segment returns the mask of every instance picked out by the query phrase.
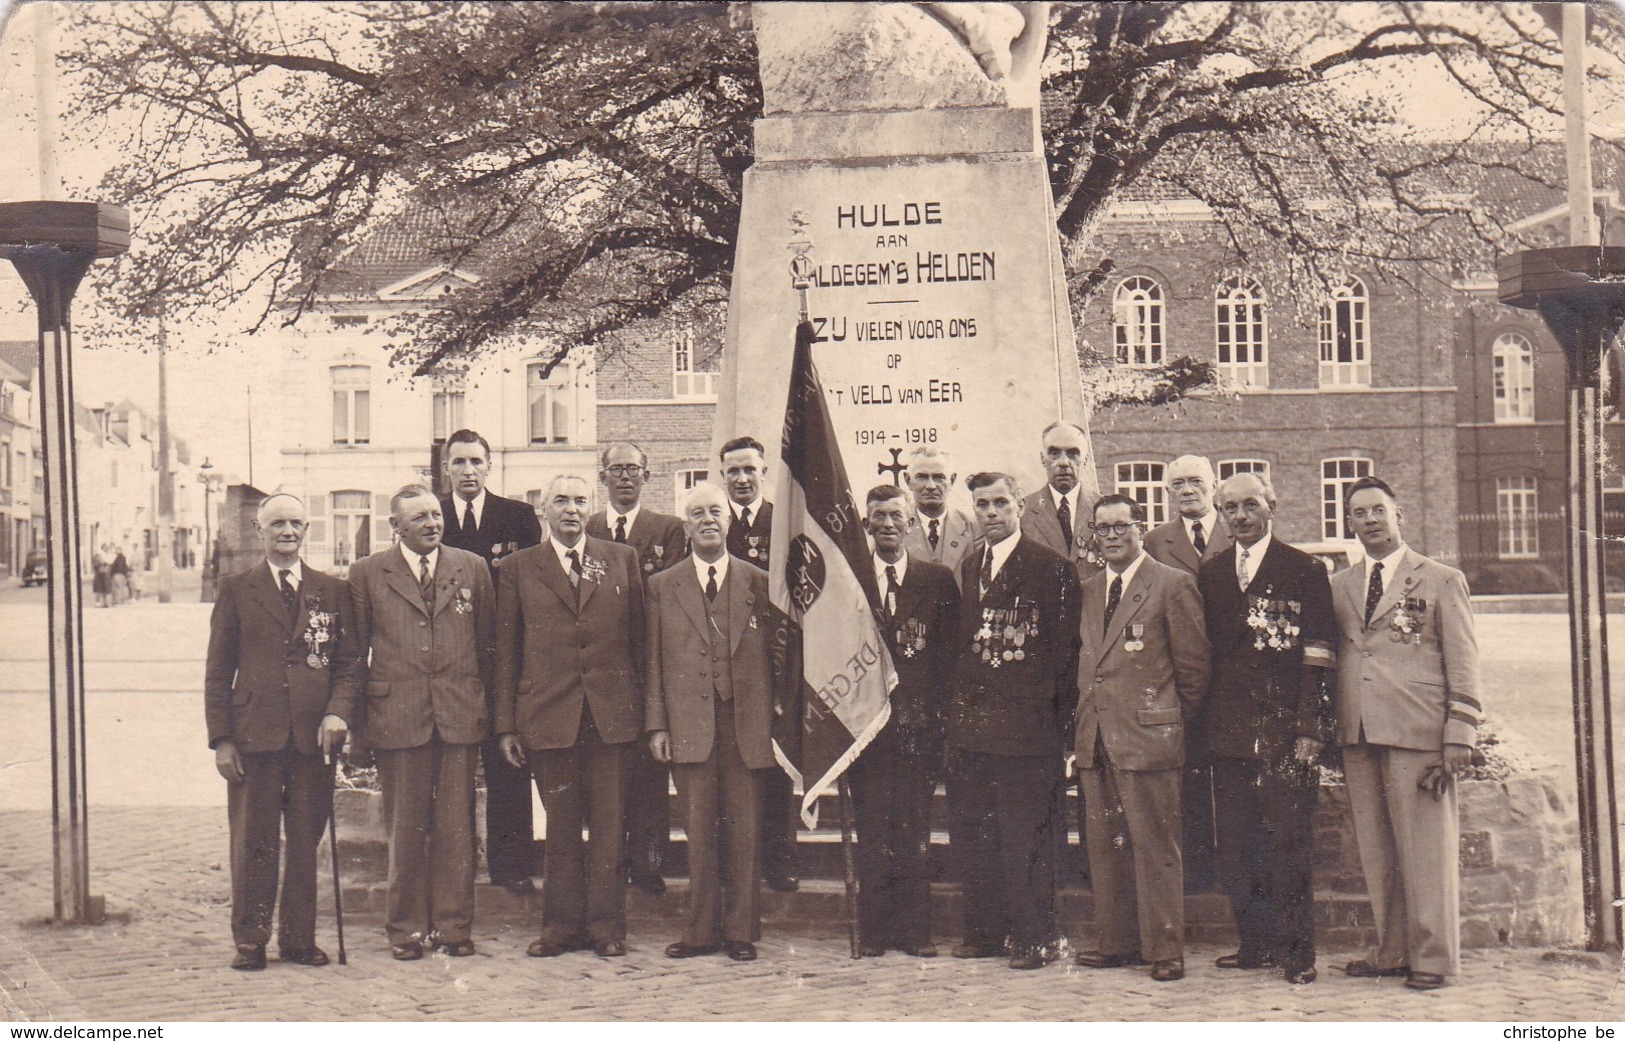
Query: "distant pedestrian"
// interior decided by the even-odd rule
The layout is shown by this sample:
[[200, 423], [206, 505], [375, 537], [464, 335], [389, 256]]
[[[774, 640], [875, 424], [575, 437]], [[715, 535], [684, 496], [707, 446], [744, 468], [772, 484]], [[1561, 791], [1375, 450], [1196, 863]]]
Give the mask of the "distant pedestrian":
[[111, 606], [111, 570], [113, 558], [106, 543], [97, 550], [93, 558], [93, 590], [96, 606], [105, 608]]
[[130, 569], [123, 550], [118, 549], [110, 569], [111, 576], [113, 604], [118, 605], [128, 601], [130, 593]]

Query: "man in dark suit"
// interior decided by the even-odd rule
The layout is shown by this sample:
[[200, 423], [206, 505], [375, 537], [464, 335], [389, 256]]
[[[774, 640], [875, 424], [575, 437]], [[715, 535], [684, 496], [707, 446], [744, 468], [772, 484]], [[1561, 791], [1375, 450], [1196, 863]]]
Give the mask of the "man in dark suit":
[[[719, 452], [724, 487], [729, 496], [731, 518], [727, 538], [727, 551], [765, 570], [769, 570], [773, 505], [762, 497], [762, 482], [766, 474], [764, 449], [760, 442], [746, 435], [726, 441]], [[795, 892], [799, 887], [796, 844], [799, 801], [795, 798], [790, 778], [781, 770], [772, 771], [764, 780], [762, 871], [769, 887], [780, 892]]]
[[[486, 488], [492, 465], [489, 443], [474, 430], [462, 429], [451, 434], [444, 447], [444, 470], [451, 492], [440, 500], [445, 526], [443, 544], [476, 553], [491, 567], [493, 584], [504, 557], [520, 549], [537, 545], [542, 539], [539, 521], [529, 504], [492, 494]], [[515, 769], [499, 754], [494, 737], [483, 742], [481, 752], [487, 791], [486, 816], [486, 860], [491, 882], [517, 894], [532, 891], [534, 862], [531, 781], [528, 771]]]
[[[540, 787], [547, 820], [542, 934], [526, 951], [531, 957], [551, 957], [588, 946], [603, 958], [626, 954], [624, 834], [625, 803], [636, 744], [643, 739], [644, 587], [637, 555], [630, 547], [586, 536], [589, 484], [579, 477], [558, 476], [548, 486], [543, 507], [550, 534], [548, 541], [508, 558], [498, 596], [498, 675], [495, 728], [504, 755], [516, 768], [528, 763]], [[581, 840], [584, 823], [590, 838]]]
[[1317, 560], [1275, 538], [1271, 529], [1276, 497], [1264, 475], [1246, 472], [1227, 479], [1218, 489], [1218, 505], [1236, 543], [1203, 565], [1199, 579], [1213, 654], [1213, 681], [1204, 718], [1207, 743], [1213, 756], [1219, 830], [1219, 875], [1236, 920], [1240, 948], [1216, 961], [1225, 970], [1278, 966], [1289, 983], [1302, 984], [1316, 980], [1312, 878], [1313, 818], [1319, 778], [1313, 764], [1327, 735], [1330, 671], [1338, 635], [1326, 570]]
[[367, 702], [362, 737], [375, 754], [389, 836], [389, 876], [385, 927], [396, 960], [420, 960], [425, 944], [433, 944], [455, 957], [473, 955], [475, 766], [478, 746], [490, 733], [490, 692], [494, 676], [495, 598], [489, 570], [477, 555], [441, 544], [442, 516], [438, 499], [426, 485], [406, 485], [391, 498], [391, 524], [399, 542], [354, 564], [348, 579], [355, 610], [358, 653], [371, 653], [366, 680]]
[[[658, 573], [674, 565], [687, 554], [687, 540], [681, 520], [642, 506], [641, 493], [649, 476], [646, 453], [636, 444], [624, 442], [609, 446], [602, 454], [599, 476], [609, 495], [609, 509], [592, 514], [585, 529], [589, 536], [631, 546], [637, 554], [645, 584]], [[670, 829], [668, 802], [670, 766], [655, 760], [647, 743], [640, 741], [635, 756], [630, 790], [627, 798], [625, 852], [630, 883], [653, 895], [664, 894], [666, 886], [661, 872]]]
[[[1204, 562], [1230, 546], [1232, 541], [1212, 504], [1216, 478], [1210, 461], [1204, 456], [1187, 455], [1176, 458], [1166, 467], [1164, 484], [1177, 516], [1149, 532], [1144, 549], [1154, 560], [1196, 576]], [[1186, 758], [1182, 776], [1181, 802], [1184, 818], [1182, 851], [1187, 891], [1207, 891], [1213, 884], [1213, 863], [1216, 851], [1212, 766], [1199, 707], [1193, 717], [1186, 719]]]
[[1333, 581], [1332, 597], [1342, 636], [1342, 666], [1337, 677], [1336, 738], [1341, 747], [1355, 834], [1376, 923], [1378, 945], [1367, 957], [1346, 964], [1344, 973], [1357, 977], [1406, 977], [1407, 986], [1421, 991], [1441, 988], [1459, 971], [1459, 824], [1456, 775], [1471, 763], [1478, 724], [1482, 719], [1479, 658], [1468, 586], [1462, 572], [1413, 551], [1402, 539], [1403, 512], [1391, 487], [1373, 476], [1353, 482], [1345, 500], [1347, 517], [1365, 551], [1365, 562], [1343, 570]]
[[952, 845], [964, 867], [964, 939], [952, 952], [962, 958], [998, 957], [1009, 949], [1011, 969], [1038, 969], [1055, 958], [1056, 927], [1054, 910], [1057, 807], [1063, 779], [1062, 756], [1075, 704], [1080, 588], [1073, 564], [1019, 531], [1022, 503], [1016, 479], [1001, 473], [978, 473], [966, 482], [986, 546], [980, 557], [966, 559], [961, 566], [962, 603], [947, 725], [948, 777]]
[[947, 569], [904, 552], [905, 536], [914, 520], [906, 492], [894, 485], [878, 485], [866, 495], [866, 526], [874, 547], [873, 564], [882, 602], [879, 622], [899, 679], [890, 696], [890, 719], [850, 768], [857, 834], [859, 943], [862, 957], [879, 957], [892, 947], [919, 958], [936, 956], [931, 937], [930, 813], [932, 796], [943, 771], [943, 723], [950, 673], [959, 648], [956, 636], [960, 598], [953, 575]]
[[658, 761], [671, 763], [685, 812], [691, 887], [688, 919], [681, 939], [664, 949], [669, 958], [685, 958], [722, 951], [735, 961], [753, 961], [760, 936], [759, 871], [762, 781], [775, 765], [771, 738], [773, 691], [771, 686], [767, 578], [759, 568], [726, 551], [727, 498], [714, 484], [695, 487], [685, 499], [683, 524], [693, 550], [693, 560], [655, 575], [649, 582], [646, 701], [650, 751]]
[[1107, 494], [1094, 507], [1093, 531], [1107, 568], [1084, 583], [1075, 750], [1088, 817], [1087, 842], [1099, 939], [1095, 949], [1078, 953], [1075, 963], [1089, 968], [1112, 968], [1150, 959], [1154, 982], [1182, 979], [1184, 926], [1179, 769], [1185, 755], [1184, 725], [1206, 693], [1211, 663], [1196, 583], [1189, 575], [1155, 561], [1142, 551], [1144, 507], [1125, 495]]
[[1021, 532], [1073, 562], [1081, 577], [1097, 570], [1097, 565], [1088, 564], [1087, 510], [1093, 505], [1083, 497], [1082, 478], [1090, 458], [1087, 434], [1075, 424], [1058, 420], [1045, 428], [1042, 435], [1040, 460], [1046, 471], [1046, 486], [1025, 499], [1021, 516]]
[[353, 614], [344, 582], [304, 566], [298, 554], [308, 526], [303, 502], [289, 494], [273, 494], [260, 503], [255, 526], [266, 553], [266, 561], [221, 581], [211, 617], [205, 691], [206, 724], [217, 768], [228, 783], [232, 892], [233, 969], [262, 970], [277, 893], [281, 830], [288, 834], [279, 933], [280, 957], [285, 961], [312, 966], [328, 965], [328, 955], [315, 945], [316, 849], [331, 809], [333, 768], [325, 758], [342, 748], [359, 693]]
[[969, 555], [979, 555], [982, 547], [979, 529], [971, 515], [948, 504], [947, 497], [957, 477], [947, 453], [936, 446], [919, 446], [911, 453], [904, 476], [905, 483], [912, 496], [916, 523], [905, 536], [904, 549], [910, 556], [947, 567], [957, 581], [959, 562]]

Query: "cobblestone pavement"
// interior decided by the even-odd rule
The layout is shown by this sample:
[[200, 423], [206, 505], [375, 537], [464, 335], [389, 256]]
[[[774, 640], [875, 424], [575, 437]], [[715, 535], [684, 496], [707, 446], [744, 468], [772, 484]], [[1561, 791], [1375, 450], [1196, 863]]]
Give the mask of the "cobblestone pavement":
[[[1625, 985], [1617, 961], [1582, 953], [1519, 949], [1465, 952], [1462, 983], [1435, 993], [1413, 993], [1394, 980], [1352, 980], [1335, 970], [1352, 952], [1322, 952], [1320, 982], [1297, 989], [1266, 973], [1220, 973], [1211, 963], [1224, 949], [1202, 944], [1187, 952], [1188, 979], [1176, 984], [1153, 984], [1143, 970], [1087, 971], [1060, 963], [1038, 972], [1014, 973], [997, 961], [915, 960], [894, 952], [879, 960], [850, 961], [844, 936], [801, 924], [792, 935], [769, 930], [756, 963], [736, 965], [719, 956], [678, 962], [663, 958], [662, 948], [677, 935], [675, 923], [635, 924], [626, 959], [600, 959], [582, 952], [543, 962], [523, 957], [536, 926], [516, 916], [476, 922], [477, 957], [454, 960], [439, 955], [414, 964], [391, 961], [377, 920], [346, 922], [350, 965], [313, 969], [277, 964], [256, 975], [230, 971], [225, 818], [221, 810], [194, 807], [132, 808], [97, 808], [91, 815], [92, 891], [105, 897], [111, 920], [101, 927], [54, 928], [44, 922], [51, 908], [50, 815], [36, 812], [0, 812], [0, 1018], [15, 1020], [526, 1020], [1047, 1020], [1344, 1021], [1348, 1020], [1611, 1021], [1625, 1020]], [[332, 919], [319, 923], [319, 943], [335, 954]]]

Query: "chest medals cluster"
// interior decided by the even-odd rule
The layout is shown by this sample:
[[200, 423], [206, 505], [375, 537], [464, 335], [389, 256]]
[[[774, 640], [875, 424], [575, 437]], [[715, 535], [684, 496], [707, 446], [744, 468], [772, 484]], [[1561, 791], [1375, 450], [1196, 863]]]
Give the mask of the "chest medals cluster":
[[651, 557], [645, 557], [642, 562], [642, 570], [647, 574], [651, 574], [658, 570], [662, 567], [664, 555], [664, 546], [660, 544], [654, 544], [650, 546]]
[[767, 565], [769, 542], [768, 536], [751, 534], [746, 537], [748, 547], [747, 556], [765, 569]]
[[491, 566], [496, 567], [501, 565], [503, 557], [514, 552], [519, 548], [517, 542], [510, 541], [493, 543], [491, 550]]
[[337, 635], [337, 613], [321, 610], [322, 602], [319, 594], [308, 594], [304, 597], [307, 619], [302, 638], [307, 650], [306, 665], [314, 669], [326, 667], [331, 662], [331, 651]]
[[984, 608], [981, 625], [975, 636], [970, 649], [995, 669], [1005, 662], [1022, 661], [1026, 658], [1025, 644], [1039, 636], [1039, 611], [1036, 605], [1023, 606], [1018, 596], [1013, 607], [1005, 609]]
[[1424, 623], [1429, 601], [1423, 598], [1404, 597], [1396, 607], [1391, 617], [1389, 625], [1390, 630], [1389, 637], [1391, 641], [1420, 645]]
[[1301, 601], [1277, 598], [1273, 594], [1273, 586], [1267, 586], [1263, 595], [1249, 595], [1248, 627], [1254, 632], [1254, 649], [1285, 651], [1295, 647], [1300, 633]]
[[472, 591], [470, 587], [460, 587], [457, 592], [452, 605], [455, 612], [459, 614], [467, 614], [473, 610]]

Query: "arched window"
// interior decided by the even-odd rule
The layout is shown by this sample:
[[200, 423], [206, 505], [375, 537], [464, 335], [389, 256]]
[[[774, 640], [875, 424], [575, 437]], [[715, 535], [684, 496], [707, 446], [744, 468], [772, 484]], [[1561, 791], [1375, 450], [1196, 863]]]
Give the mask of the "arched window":
[[1322, 387], [1343, 386], [1371, 386], [1371, 376], [1369, 332], [1369, 298], [1365, 284], [1359, 278], [1351, 277], [1332, 288], [1328, 299], [1321, 304], [1319, 324], [1320, 356], [1320, 383]]
[[1236, 277], [1221, 282], [1215, 292], [1215, 327], [1217, 362], [1221, 374], [1239, 384], [1256, 387], [1268, 387], [1267, 342], [1264, 293], [1261, 283], [1250, 277]]
[[1270, 468], [1267, 460], [1249, 458], [1221, 459], [1217, 464], [1217, 480], [1223, 481], [1239, 474], [1248, 473], [1256, 473], [1268, 481]]
[[1137, 276], [1123, 280], [1116, 289], [1113, 303], [1115, 352], [1117, 364], [1135, 367], [1152, 367], [1164, 364], [1164, 313], [1163, 294], [1159, 284], [1151, 278]]
[[1504, 333], [1495, 340], [1492, 349], [1494, 416], [1495, 423], [1524, 423], [1534, 421], [1533, 346], [1526, 337], [1517, 333]]

